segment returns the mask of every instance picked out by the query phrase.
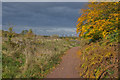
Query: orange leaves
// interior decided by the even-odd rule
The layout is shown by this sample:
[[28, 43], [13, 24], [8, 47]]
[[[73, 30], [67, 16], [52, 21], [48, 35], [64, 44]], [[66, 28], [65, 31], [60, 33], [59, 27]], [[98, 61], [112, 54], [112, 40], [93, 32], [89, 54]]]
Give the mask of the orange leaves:
[[[80, 36], [88, 36], [86, 37], [90, 36], [88, 37], [92, 36], [90, 37], [95, 36], [92, 34], [97, 34], [98, 36], [100, 35], [104, 37], [109, 34], [113, 33], [115, 31], [113, 30], [117, 28], [118, 20], [118, 14], [119, 16], [118, 11], [119, 13], [118, 8], [118, 6], [115, 6], [119, 4], [117, 3], [101, 3], [93, 2], [88, 4], [88, 9], [81, 9], [82, 16], [78, 18], [77, 25], [76, 24], [77, 29], [77, 33], [81, 32], [80, 33]], [[106, 32], [109, 31], [109, 33]], [[84, 33], [88, 32], [87, 33], [87, 34]]]
[[79, 28], [77, 28], [76, 32], [78, 33], [79, 32]]
[[81, 50], [78, 50], [77, 53], [78, 56], [81, 56], [82, 52], [81, 54]]
[[102, 34], [105, 39], [105, 32], [102, 33]]
[[78, 22], [82, 19], [78, 18], [77, 22]]

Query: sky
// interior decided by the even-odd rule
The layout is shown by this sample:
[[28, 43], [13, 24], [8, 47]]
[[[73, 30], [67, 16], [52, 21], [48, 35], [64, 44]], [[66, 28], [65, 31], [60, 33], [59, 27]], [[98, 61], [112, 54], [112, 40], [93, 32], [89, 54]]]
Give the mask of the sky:
[[2, 2], [87, 2], [91, 0], [89, 0], [2, 0]]
[[2, 0], [2, 2], [118, 2], [120, 0]]
[[8, 30], [9, 24], [16, 26], [13, 28], [15, 32], [19, 33], [23, 30], [30, 29], [32, 29], [35, 34], [44, 35], [51, 35], [55, 34], [62, 35], [75, 35], [76, 33], [76, 23], [78, 18], [81, 14], [80, 13], [80, 9], [86, 8], [86, 6], [87, 2], [3, 2], [2, 5], [2, 29], [4, 30]]
[[2, 2], [0, 2], [0, 29], [2, 29]]

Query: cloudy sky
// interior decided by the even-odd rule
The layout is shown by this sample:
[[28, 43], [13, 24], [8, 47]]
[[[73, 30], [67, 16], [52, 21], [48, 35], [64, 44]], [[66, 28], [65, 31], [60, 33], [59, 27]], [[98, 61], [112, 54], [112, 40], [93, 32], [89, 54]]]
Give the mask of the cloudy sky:
[[0, 29], [2, 29], [2, 2], [0, 2]]
[[49, 35], [56, 34], [61, 35], [66, 34], [73, 35], [77, 34], [75, 33], [76, 29], [76, 25], [75, 25], [77, 20], [80, 15], [79, 11], [81, 10], [79, 9], [86, 8], [85, 5], [88, 2], [3, 2], [2, 5], [2, 20], [3, 30], [7, 30], [9, 26], [7, 25], [11, 24], [15, 25], [14, 30], [15, 32], [20, 33], [24, 28], [24, 30], [29, 29], [33, 29], [34, 33], [42, 35]]
[[[89, 0], [2, 0], [2, 2], [87, 2], [91, 0]], [[92, 1], [93, 1], [94, 0], [92, 0]]]

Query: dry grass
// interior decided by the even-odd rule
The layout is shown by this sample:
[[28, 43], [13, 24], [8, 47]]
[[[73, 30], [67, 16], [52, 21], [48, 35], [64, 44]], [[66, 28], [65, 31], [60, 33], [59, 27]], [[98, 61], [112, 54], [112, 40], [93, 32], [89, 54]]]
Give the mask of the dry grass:
[[56, 65], [59, 64], [60, 60], [61, 60], [60, 57], [65, 54], [64, 53], [66, 50], [76, 45], [76, 43], [71, 41], [68, 41], [64, 39], [54, 38], [48, 37], [46, 38], [41, 36], [38, 36], [30, 38], [22, 37], [16, 37], [12, 38], [12, 42], [8, 43], [7, 40], [8, 42], [7, 38], [3, 37], [2, 49], [3, 57], [3, 78], [41, 78], [45, 77], [48, 72]]

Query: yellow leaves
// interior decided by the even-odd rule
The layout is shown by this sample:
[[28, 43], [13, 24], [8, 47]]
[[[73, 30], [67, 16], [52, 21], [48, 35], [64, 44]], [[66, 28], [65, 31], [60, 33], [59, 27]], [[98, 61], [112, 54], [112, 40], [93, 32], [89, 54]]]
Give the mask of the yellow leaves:
[[116, 20], [118, 20], [118, 17], [116, 17]]
[[82, 18], [78, 18], [78, 21], [82, 20], [80, 19]]
[[111, 54], [111, 52], [108, 52], [105, 56], [105, 57], [109, 57]]
[[102, 26], [97, 30], [102, 31], [103, 30], [103, 26]]
[[82, 64], [81, 68], [82, 66], [82, 69], [85, 65], [86, 64]]
[[82, 54], [80, 50], [78, 50], [77, 55], [80, 56], [82, 55], [80, 54]]
[[105, 36], [105, 32], [102, 33], [102, 34], [105, 39], [106, 34]]
[[[82, 53], [83, 51], [82, 55], [84, 55], [84, 59], [85, 58], [84, 60], [82, 56], [81, 57], [81, 62], [84, 62], [80, 65], [82, 65], [80, 68], [80, 70], [83, 70], [81, 71], [80, 72], [81, 77], [83, 73], [84, 75], [84, 70], [85, 72], [86, 70], [85, 75], [85, 76], [82, 77], [85, 78], [87, 77], [90, 78], [94, 77], [97, 78], [100, 76], [101, 76], [102, 72], [106, 70], [104, 69], [109, 66], [110, 64], [111, 66], [111, 61], [114, 66], [114, 62], [113, 64], [115, 58], [117, 57], [116, 53], [118, 52], [114, 50], [113, 47], [113, 45], [112, 47], [109, 45], [102, 45], [100, 44], [101, 42], [96, 42], [98, 43], [94, 43], [88, 46], [84, 46], [86, 47], [80, 50], [83, 50]], [[105, 44], [109, 42], [105, 40], [106, 41], [102, 41], [102, 44], [105, 43]], [[87, 70], [87, 72], [86, 69], [86, 68], [84, 67], [88, 67]], [[112, 45], [114, 44], [110, 44]]]
[[99, 77], [101, 73], [100, 70], [96, 70], [96, 75], [95, 73], [96, 77], [97, 79]]
[[78, 33], [80, 28], [78, 27], [76, 31]]
[[120, 14], [116, 13], [113, 13], [115, 14], [109, 14], [113, 16], [118, 16]]
[[[76, 31], [77, 33], [81, 32], [79, 36], [91, 36], [89, 37], [93, 38], [93, 35], [96, 34], [99, 36], [99, 35], [102, 36], [103, 36], [103, 38], [107, 37], [105, 36], [112, 33], [115, 28], [116, 30], [116, 27], [113, 27], [111, 30], [111, 26], [114, 26], [118, 24], [118, 15], [119, 15], [117, 10], [118, 8], [118, 6], [113, 5], [116, 4], [116, 5], [119, 3], [98, 3], [92, 2], [94, 3], [89, 3], [88, 6], [90, 8], [86, 9], [81, 9], [82, 16], [78, 18], [78, 24], [76, 25], [77, 29]], [[109, 33], [108, 33], [104, 31], [109, 31]], [[112, 12], [112, 14], [110, 13], [107, 12]], [[87, 33], [88, 34], [83, 34], [86, 33], [87, 31]], [[107, 7], [109, 8], [104, 8]], [[88, 31], [89, 31], [88, 33], [87, 30]]]
[[82, 31], [85, 31], [86, 27], [84, 26], [82, 26]]

